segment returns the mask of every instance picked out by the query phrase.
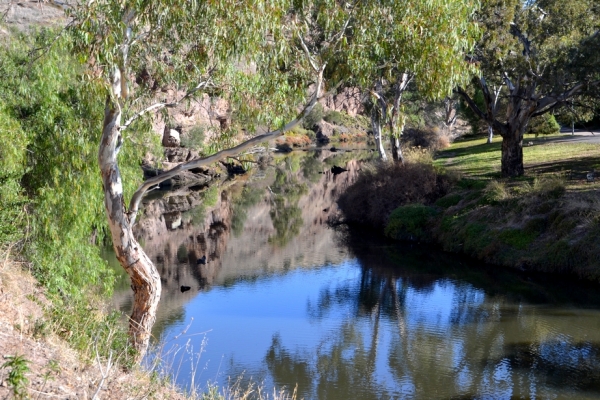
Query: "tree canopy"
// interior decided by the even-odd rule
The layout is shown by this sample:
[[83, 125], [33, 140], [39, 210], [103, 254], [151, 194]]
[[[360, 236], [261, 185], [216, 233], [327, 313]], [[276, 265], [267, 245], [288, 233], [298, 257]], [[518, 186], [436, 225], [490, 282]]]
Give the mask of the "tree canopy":
[[[484, 30], [483, 35], [471, 57], [472, 62], [480, 65], [482, 72], [480, 82], [486, 106], [484, 110], [478, 107], [468, 93], [460, 86], [456, 89], [477, 115], [488, 123], [503, 137], [502, 156], [502, 175], [507, 176], [523, 175], [522, 139], [531, 118], [550, 112], [574, 103], [586, 107], [599, 97], [597, 88], [600, 81], [600, 5], [594, 0], [576, 0], [567, 2], [555, 0], [509, 1], [490, 0], [484, 3], [480, 16]], [[502, 82], [506, 88], [506, 114], [498, 117], [492, 107], [493, 99], [490, 90], [490, 82]]]

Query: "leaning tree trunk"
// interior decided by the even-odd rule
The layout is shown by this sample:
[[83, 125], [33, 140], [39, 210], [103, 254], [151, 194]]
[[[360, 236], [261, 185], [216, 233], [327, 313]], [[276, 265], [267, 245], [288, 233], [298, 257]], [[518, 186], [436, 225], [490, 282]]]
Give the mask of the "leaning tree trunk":
[[120, 125], [121, 113], [119, 105], [109, 98], [106, 103], [105, 115], [98, 159], [102, 177], [106, 210], [114, 249], [118, 260], [130, 277], [134, 294], [134, 303], [129, 325], [130, 339], [133, 346], [137, 353], [137, 362], [141, 361], [147, 349], [151, 335], [151, 329], [155, 321], [157, 308], [161, 293], [161, 282], [159, 273], [149, 258], [133, 236], [132, 227], [130, 216], [126, 213], [120, 172], [118, 167], [117, 156], [121, 142]]

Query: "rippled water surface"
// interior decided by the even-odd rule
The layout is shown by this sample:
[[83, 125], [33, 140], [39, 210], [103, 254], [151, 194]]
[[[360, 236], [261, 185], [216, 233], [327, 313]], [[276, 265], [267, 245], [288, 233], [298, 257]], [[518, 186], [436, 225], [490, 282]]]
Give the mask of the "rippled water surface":
[[[205, 389], [211, 384], [226, 386], [233, 381], [257, 382], [268, 388], [296, 388], [300, 399], [336, 399], [565, 398], [600, 398], [600, 288], [581, 283], [521, 274], [470, 262], [424, 248], [388, 243], [370, 233], [328, 228], [326, 221], [336, 216], [335, 198], [356, 176], [362, 164], [342, 155], [323, 152], [291, 155], [276, 160], [277, 168], [266, 170], [248, 180], [219, 187], [211, 206], [195, 206], [194, 199], [186, 199], [189, 209], [173, 206], [185, 202], [171, 197], [146, 206], [146, 216], [137, 233], [163, 276], [163, 296], [153, 334], [159, 339], [147, 362], [161, 360], [161, 367], [169, 367], [178, 385]], [[131, 303], [127, 282], [115, 295], [115, 304], [128, 313]], [[345, 166], [349, 171], [335, 176], [328, 169], [333, 165]], [[208, 257], [205, 266], [196, 262], [203, 254]], [[181, 285], [191, 288], [182, 293]]]

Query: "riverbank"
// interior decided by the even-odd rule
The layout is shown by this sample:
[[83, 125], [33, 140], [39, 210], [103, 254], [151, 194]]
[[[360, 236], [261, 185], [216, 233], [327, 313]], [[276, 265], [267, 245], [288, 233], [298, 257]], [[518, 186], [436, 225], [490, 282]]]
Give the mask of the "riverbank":
[[[353, 197], [344, 210], [349, 221], [372, 224], [394, 239], [438, 244], [446, 251], [467, 255], [487, 263], [526, 270], [568, 274], [591, 280], [600, 280], [600, 247], [596, 239], [600, 233], [600, 186], [596, 174], [600, 167], [600, 149], [596, 144], [583, 142], [577, 140], [526, 137], [524, 152], [526, 176], [515, 179], [501, 179], [500, 174], [500, 140], [488, 145], [484, 139], [468, 139], [457, 142], [447, 149], [438, 152], [434, 160], [418, 159], [412, 161], [407, 168], [401, 168], [385, 183], [377, 176], [387, 171], [375, 171], [362, 181], [381, 187], [359, 191], [377, 198], [378, 202]], [[362, 216], [374, 215], [367, 220], [359, 221], [347, 210], [358, 205]], [[389, 204], [400, 189], [405, 195]], [[429, 172], [416, 174], [417, 170]]]

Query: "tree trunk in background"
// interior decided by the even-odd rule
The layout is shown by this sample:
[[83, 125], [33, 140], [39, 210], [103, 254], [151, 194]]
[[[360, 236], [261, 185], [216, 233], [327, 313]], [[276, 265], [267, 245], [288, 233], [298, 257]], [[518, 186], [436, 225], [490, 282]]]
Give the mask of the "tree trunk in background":
[[391, 142], [392, 156], [393, 161], [400, 162], [404, 165], [404, 159], [401, 148], [399, 138], [398, 138], [391, 136], [390, 139]]
[[161, 294], [161, 282], [159, 273], [142, 248], [134, 238], [130, 218], [126, 213], [120, 172], [118, 167], [117, 156], [121, 142], [120, 126], [121, 112], [116, 100], [108, 99], [106, 103], [105, 116], [103, 124], [103, 131], [98, 158], [103, 184], [105, 205], [114, 249], [118, 260], [130, 277], [134, 294], [134, 304], [129, 326], [130, 340], [137, 353], [137, 360], [139, 364], [147, 349], [151, 335], [151, 330], [156, 318], [156, 313]]
[[488, 125], [488, 136], [487, 143], [490, 144], [493, 142], [493, 134], [494, 134], [492, 125]]
[[376, 103], [373, 107], [371, 114], [371, 122], [372, 128], [380, 158], [383, 161], [387, 161], [387, 156], [384, 147], [382, 135], [382, 131], [381, 118], [379, 114], [380, 111]]

